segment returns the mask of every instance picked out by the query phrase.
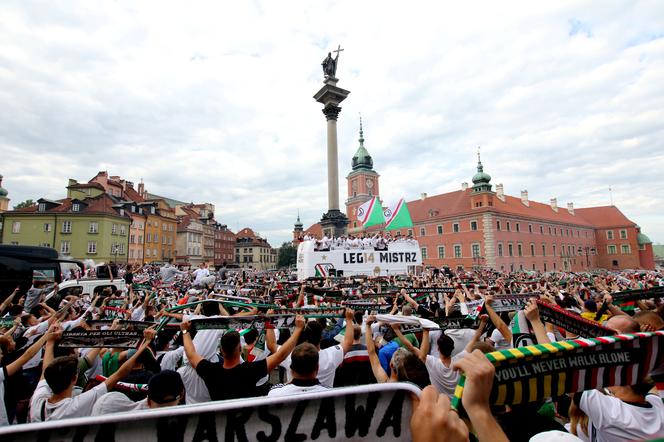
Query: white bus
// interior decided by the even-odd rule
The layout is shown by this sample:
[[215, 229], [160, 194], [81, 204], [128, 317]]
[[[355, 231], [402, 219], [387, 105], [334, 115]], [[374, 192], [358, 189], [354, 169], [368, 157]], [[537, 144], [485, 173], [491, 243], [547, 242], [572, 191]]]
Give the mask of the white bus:
[[386, 276], [413, 273], [417, 267], [422, 265], [421, 251], [416, 240], [409, 241], [398, 241], [389, 243], [387, 250], [360, 249], [345, 249], [315, 250], [315, 241], [304, 241], [299, 244], [297, 254], [297, 271], [298, 281], [311, 277], [346, 276], [362, 275], [371, 276]]

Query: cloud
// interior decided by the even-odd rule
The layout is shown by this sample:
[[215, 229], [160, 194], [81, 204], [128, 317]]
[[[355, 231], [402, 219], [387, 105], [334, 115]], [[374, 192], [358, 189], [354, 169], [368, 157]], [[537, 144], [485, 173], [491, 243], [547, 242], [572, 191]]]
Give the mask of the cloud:
[[574, 201], [576, 207], [608, 204], [611, 185], [614, 202], [655, 241], [664, 242], [662, 175], [650, 169], [663, 162], [664, 78], [664, 9], [656, 3], [615, 2], [598, 8], [593, 2], [444, 4], [430, 1], [407, 6], [404, 2], [259, 2], [166, 4], [162, 2], [52, 3], [13, 1], [3, 3], [0, 25], [0, 169], [14, 204], [31, 197], [62, 198], [68, 177], [86, 181], [102, 169], [136, 182], [143, 178], [149, 191], [181, 200], [215, 203], [218, 218], [234, 229], [250, 226], [277, 245], [289, 238], [298, 208], [306, 226], [319, 220], [327, 205], [325, 119], [312, 95], [321, 87], [321, 61], [338, 43], [344, 47], [338, 69], [339, 85], [351, 91], [339, 118], [340, 197], [346, 197], [345, 177], [357, 146], [358, 113], [364, 116], [366, 145], [381, 176], [381, 193], [386, 200], [456, 190], [474, 174], [476, 146], [481, 146], [485, 170], [512, 195], [528, 188], [532, 200]]

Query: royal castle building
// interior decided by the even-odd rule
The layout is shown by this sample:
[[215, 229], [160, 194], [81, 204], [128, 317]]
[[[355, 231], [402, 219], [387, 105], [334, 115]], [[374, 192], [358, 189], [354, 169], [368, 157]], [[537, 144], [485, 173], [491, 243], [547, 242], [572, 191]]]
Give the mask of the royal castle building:
[[[519, 197], [505, 195], [502, 184], [494, 186], [478, 155], [477, 170], [470, 185], [464, 182], [459, 190], [432, 196], [423, 193], [420, 199], [409, 201], [408, 206], [413, 222], [413, 228], [400, 230], [401, 235], [412, 235], [420, 244], [425, 265], [470, 268], [480, 266], [499, 270], [582, 271], [598, 268], [611, 269], [655, 269], [652, 243], [636, 223], [630, 220], [615, 206], [575, 208], [571, 202], [561, 208], [554, 197], [547, 204], [530, 200], [527, 191], [522, 191]], [[364, 134], [360, 124], [359, 146], [352, 160], [352, 171], [347, 175], [348, 194], [346, 213], [350, 222], [348, 234], [361, 235], [365, 232], [357, 218], [357, 208], [373, 196], [379, 196], [379, 174], [373, 169], [373, 160], [364, 145]], [[294, 232], [295, 239], [304, 233], [321, 236], [320, 226], [315, 224], [305, 231], [298, 217]]]

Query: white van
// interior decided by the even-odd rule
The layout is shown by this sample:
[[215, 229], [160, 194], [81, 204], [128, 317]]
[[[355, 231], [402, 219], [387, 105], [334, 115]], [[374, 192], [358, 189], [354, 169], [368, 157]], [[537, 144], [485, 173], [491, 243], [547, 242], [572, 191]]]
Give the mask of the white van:
[[[69, 295], [74, 295], [89, 294], [93, 296], [100, 294], [105, 288], [110, 287], [113, 292], [117, 290], [125, 290], [126, 286], [125, 281], [121, 278], [115, 278], [111, 281], [110, 279], [102, 279], [82, 278], [80, 279], [67, 280], [59, 284], [58, 289], [58, 295], [62, 298]], [[52, 291], [46, 298], [48, 301], [54, 294]]]

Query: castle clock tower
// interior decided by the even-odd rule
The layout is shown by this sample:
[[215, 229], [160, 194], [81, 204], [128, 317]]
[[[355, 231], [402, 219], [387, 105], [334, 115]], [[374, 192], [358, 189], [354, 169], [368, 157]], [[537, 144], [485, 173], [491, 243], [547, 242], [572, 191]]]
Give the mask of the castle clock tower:
[[379, 174], [373, 170], [373, 160], [364, 146], [364, 141], [362, 122], [360, 117], [359, 146], [355, 154], [352, 159], [352, 170], [347, 177], [348, 189], [348, 198], [346, 202], [346, 213], [350, 223], [348, 227], [349, 233], [356, 233], [361, 231], [362, 227], [357, 218], [357, 208], [374, 196], [379, 196]]

